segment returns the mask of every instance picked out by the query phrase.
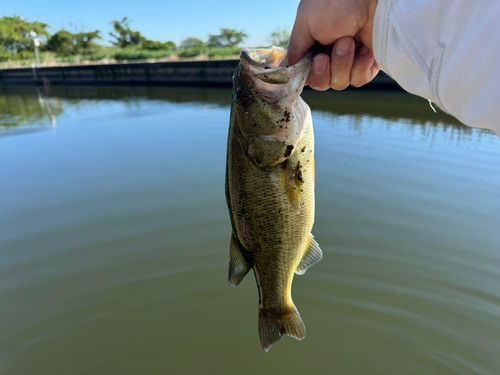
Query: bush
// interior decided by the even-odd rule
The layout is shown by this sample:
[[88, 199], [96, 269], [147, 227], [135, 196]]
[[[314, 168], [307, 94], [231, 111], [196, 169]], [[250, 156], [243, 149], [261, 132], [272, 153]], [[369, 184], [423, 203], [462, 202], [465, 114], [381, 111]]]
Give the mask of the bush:
[[103, 53], [96, 53], [94, 54], [86, 55], [82, 55], [80, 58], [80, 60], [85, 61], [97, 61], [102, 60], [108, 57], [107, 54]]
[[58, 60], [62, 63], [74, 63], [76, 60], [76, 56], [63, 56], [65, 57], [60, 57]]
[[183, 49], [178, 52], [178, 57], [189, 58], [194, 57], [207, 52], [207, 48], [202, 46], [196, 46], [192, 47], [188, 47]]
[[148, 59], [157, 59], [169, 57], [172, 53], [171, 51], [167, 50], [158, 50], [156, 51], [147, 51], [148, 53]]
[[217, 47], [209, 48], [208, 51], [208, 56], [212, 58], [215, 57], [226, 57], [230, 56], [239, 55], [240, 51], [240, 47], [234, 46], [236, 47]]
[[141, 48], [147, 50], [152, 50], [156, 51], [161, 50], [175, 50], [176, 46], [174, 42], [168, 41], [164, 43], [157, 41], [147, 40], [142, 43]]
[[155, 51], [138, 49], [123, 49], [115, 52], [113, 57], [118, 61], [135, 60], [156, 59], [160, 58], [164, 58], [170, 56], [171, 52], [167, 50], [159, 50]]

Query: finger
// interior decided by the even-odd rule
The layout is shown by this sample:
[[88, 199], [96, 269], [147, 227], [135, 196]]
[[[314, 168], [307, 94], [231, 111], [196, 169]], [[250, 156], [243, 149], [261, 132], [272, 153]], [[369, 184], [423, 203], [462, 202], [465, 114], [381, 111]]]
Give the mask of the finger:
[[354, 58], [355, 48], [354, 38], [349, 37], [342, 37], [337, 40], [334, 45], [331, 56], [330, 68], [331, 70], [330, 87], [336, 90], [342, 90], [349, 86], [351, 70]]
[[298, 62], [301, 58], [305, 56], [309, 49], [315, 44], [315, 40], [311, 34], [308, 25], [309, 20], [307, 8], [307, 4], [304, 2], [300, 2], [297, 11], [295, 22], [289, 40], [287, 50], [288, 64], [292, 65]]
[[314, 56], [311, 71], [308, 78], [308, 83], [310, 87], [316, 90], [323, 91], [329, 89], [330, 75], [330, 71], [329, 67], [330, 63], [330, 57], [325, 54], [321, 53]]
[[352, 65], [350, 82], [352, 86], [358, 87], [362, 86], [371, 81], [375, 77], [379, 70], [378, 66], [375, 61], [374, 57], [373, 52], [369, 50], [366, 46], [362, 46], [357, 52]]

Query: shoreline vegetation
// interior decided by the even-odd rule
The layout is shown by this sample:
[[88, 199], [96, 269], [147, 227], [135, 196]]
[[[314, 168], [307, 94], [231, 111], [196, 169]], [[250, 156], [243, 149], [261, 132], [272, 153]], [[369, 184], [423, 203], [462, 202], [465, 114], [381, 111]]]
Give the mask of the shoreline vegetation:
[[[186, 56], [175, 53], [150, 53], [150, 51], [135, 50], [123, 51], [116, 53], [103, 54], [95, 56], [81, 55], [72, 56], [69, 58], [61, 58], [47, 52], [40, 61], [40, 67], [72, 66], [79, 65], [99, 65], [123, 63], [138, 62], [162, 62], [185, 61], [200, 61], [224, 59], [239, 59], [240, 46], [236, 48], [217, 51], [202, 51], [195, 55]], [[0, 69], [31, 68], [32, 60], [9, 60], [11, 61], [0, 62]]]
[[[130, 28], [128, 17], [110, 22], [114, 31], [107, 34], [112, 38], [104, 41], [100, 30], [90, 31], [69, 31], [65, 29], [59, 30], [53, 34], [49, 33], [50, 25], [39, 21], [32, 22], [17, 15], [12, 17], [4, 16], [0, 18], [0, 69], [81, 65], [112, 64], [124, 62], [149, 62], [203, 60], [238, 58], [242, 43], [249, 36], [241, 30], [220, 28], [218, 34], [209, 34], [206, 41], [193, 37], [187, 37], [178, 45], [171, 41], [164, 42], [147, 39], [139, 31], [135, 31]], [[290, 33], [286, 28], [277, 28], [270, 34], [269, 39], [271, 45], [286, 46]], [[101, 41], [109, 45], [97, 43]]]

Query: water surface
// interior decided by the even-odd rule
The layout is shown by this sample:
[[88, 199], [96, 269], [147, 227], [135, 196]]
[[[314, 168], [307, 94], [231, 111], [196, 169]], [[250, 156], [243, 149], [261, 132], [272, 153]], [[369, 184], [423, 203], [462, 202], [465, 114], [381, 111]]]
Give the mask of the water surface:
[[500, 154], [500, 139], [489, 131], [466, 128], [442, 112], [434, 114], [426, 101], [401, 93], [349, 91], [343, 93], [306, 91], [303, 96], [312, 108], [316, 139], [316, 220], [313, 232], [325, 255], [322, 261], [294, 280], [293, 297], [307, 328], [307, 338], [301, 342], [286, 337], [267, 354], [260, 348], [257, 327], [257, 290], [251, 273], [237, 288], [231, 289], [226, 282], [230, 226], [223, 187], [230, 93], [227, 89], [163, 88], [54, 88], [1, 89], [0, 94], [0, 374], [256, 374], [260, 373], [401, 374], [500, 374]]

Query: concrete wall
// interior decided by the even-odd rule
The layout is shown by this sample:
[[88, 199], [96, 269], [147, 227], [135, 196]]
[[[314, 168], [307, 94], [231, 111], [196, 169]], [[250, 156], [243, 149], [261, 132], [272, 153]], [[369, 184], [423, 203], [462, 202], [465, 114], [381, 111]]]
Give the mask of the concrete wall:
[[[231, 78], [240, 60], [226, 60], [192, 61], [140, 63], [126, 63], [95, 65], [81, 65], [37, 68], [0, 69], [0, 86], [29, 85], [40, 85], [44, 84], [57, 85], [166, 85], [219, 86], [231, 86], [232, 82]], [[365, 88], [390, 89], [400, 88], [392, 79], [384, 74], [379, 74], [373, 82]], [[33, 78], [35, 72], [37, 79]]]

